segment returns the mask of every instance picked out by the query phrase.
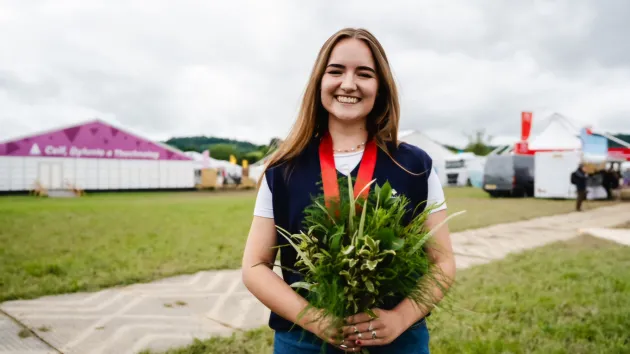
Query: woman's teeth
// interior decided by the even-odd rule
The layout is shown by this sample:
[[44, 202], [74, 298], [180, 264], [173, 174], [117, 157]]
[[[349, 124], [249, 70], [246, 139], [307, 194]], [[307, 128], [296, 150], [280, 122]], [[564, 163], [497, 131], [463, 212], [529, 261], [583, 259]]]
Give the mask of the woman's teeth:
[[359, 99], [355, 97], [343, 96], [336, 96], [337, 100], [342, 103], [347, 103], [354, 104], [358, 102], [359, 100]]

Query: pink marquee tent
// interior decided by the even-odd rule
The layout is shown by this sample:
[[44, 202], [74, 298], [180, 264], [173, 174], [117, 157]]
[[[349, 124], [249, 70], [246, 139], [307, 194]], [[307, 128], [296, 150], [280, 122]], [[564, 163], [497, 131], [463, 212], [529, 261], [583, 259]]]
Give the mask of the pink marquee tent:
[[185, 188], [194, 188], [194, 168], [192, 159], [180, 151], [166, 145], [146, 139], [100, 120], [93, 120], [81, 124], [10, 140], [0, 143], [0, 191], [18, 191], [31, 190], [36, 183], [49, 189], [63, 189], [74, 187], [90, 190]]

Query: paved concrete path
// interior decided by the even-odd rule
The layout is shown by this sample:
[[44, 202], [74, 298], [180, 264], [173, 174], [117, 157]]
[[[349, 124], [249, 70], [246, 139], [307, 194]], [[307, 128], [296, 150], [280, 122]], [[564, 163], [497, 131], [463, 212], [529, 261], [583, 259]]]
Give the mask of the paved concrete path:
[[[81, 293], [46, 297], [25, 301], [12, 301], [1, 304], [0, 309], [21, 323], [16, 323], [0, 313], [0, 354], [15, 353], [75, 353], [88, 354], [111, 353], [136, 353], [147, 348], [159, 350], [190, 344], [194, 338], [205, 338], [218, 335], [228, 335], [235, 330], [255, 328], [266, 324], [269, 311], [253, 297], [242, 284], [239, 270], [208, 271], [165, 279], [147, 284], [139, 284], [91, 293]], [[630, 203], [583, 212], [546, 217], [456, 233], [452, 235], [458, 268], [464, 268], [502, 258], [508, 254], [576, 236], [582, 229], [611, 227], [630, 221]], [[27, 327], [37, 335], [24, 339], [17, 337], [22, 325]]]
[[601, 228], [589, 228], [581, 230], [580, 231], [581, 234], [587, 234], [596, 237], [605, 239], [616, 242], [622, 244], [630, 246], [630, 229], [623, 229]]

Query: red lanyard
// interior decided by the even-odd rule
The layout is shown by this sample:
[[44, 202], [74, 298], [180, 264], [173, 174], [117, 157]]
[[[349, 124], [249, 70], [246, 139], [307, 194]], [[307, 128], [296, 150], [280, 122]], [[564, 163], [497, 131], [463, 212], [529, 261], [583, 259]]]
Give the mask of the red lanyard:
[[[319, 155], [325, 201], [327, 209], [331, 207], [331, 202], [339, 202], [340, 199], [337, 173], [334, 159], [332, 138], [328, 132], [322, 138], [319, 148]], [[374, 141], [371, 140], [366, 144], [360, 164], [357, 178], [354, 184], [354, 197], [356, 198], [364, 187], [372, 180], [377, 156], [377, 147]], [[370, 188], [366, 188], [361, 194], [362, 198], [367, 198]]]

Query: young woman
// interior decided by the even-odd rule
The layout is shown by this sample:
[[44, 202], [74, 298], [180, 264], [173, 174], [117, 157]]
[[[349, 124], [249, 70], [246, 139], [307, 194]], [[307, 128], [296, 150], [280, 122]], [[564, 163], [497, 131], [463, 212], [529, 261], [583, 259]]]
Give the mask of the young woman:
[[[365, 146], [377, 146], [376, 159], [373, 175], [379, 185], [389, 181], [396, 193], [404, 194], [412, 201], [407, 218], [413, 217], [413, 207], [444, 202], [444, 195], [438, 177], [432, 171], [432, 159], [421, 149], [398, 141], [399, 109], [397, 91], [385, 52], [375, 37], [368, 31], [361, 29], [343, 29], [328, 39], [320, 51], [307, 86], [297, 121], [285, 142], [271, 159], [261, 180], [252, 223], [244, 253], [242, 267], [244, 284], [257, 298], [271, 310], [269, 325], [275, 330], [274, 353], [320, 353], [323, 341], [327, 342], [328, 352], [359, 352], [362, 347], [369, 348], [371, 353], [429, 353], [429, 335], [424, 319], [432, 309], [417, 306], [408, 299], [402, 299], [381, 309], [373, 309], [379, 318], [373, 320], [366, 314], [358, 314], [348, 319], [340, 340], [338, 334], [325, 332], [326, 326], [313, 315], [306, 315], [298, 320], [298, 316], [308, 302], [288, 285], [300, 280], [299, 275], [283, 270], [282, 279], [272, 271], [271, 267], [253, 266], [262, 262], [273, 264], [276, 257], [276, 246], [286, 244], [286, 240], [276, 233], [276, 224], [293, 233], [299, 232], [303, 219], [302, 210], [312, 202], [311, 197], [320, 193], [322, 143], [331, 144], [338, 178], [350, 172], [354, 178], [364, 162]], [[455, 274], [455, 265], [448, 228], [444, 225], [435, 234], [429, 251], [440, 269], [444, 290], [449, 287]], [[426, 222], [429, 230], [446, 219], [446, 205], [442, 205], [431, 213]], [[290, 247], [282, 247], [279, 260], [283, 266], [293, 268], [297, 253]], [[444, 296], [437, 285], [433, 293], [437, 303]]]

